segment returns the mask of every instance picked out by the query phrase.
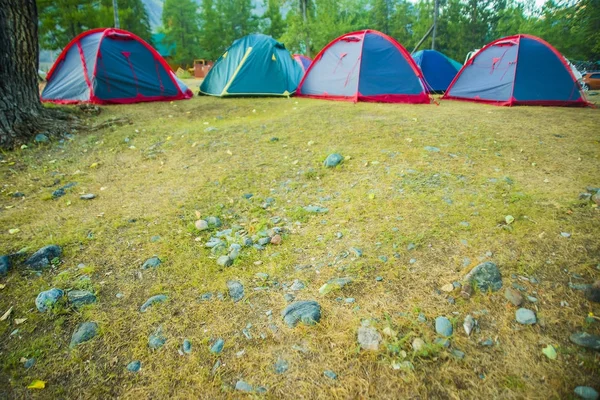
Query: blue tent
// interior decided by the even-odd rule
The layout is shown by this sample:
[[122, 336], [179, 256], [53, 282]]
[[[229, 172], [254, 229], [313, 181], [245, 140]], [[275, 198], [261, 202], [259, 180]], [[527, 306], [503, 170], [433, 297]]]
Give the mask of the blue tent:
[[282, 43], [278, 42], [269, 36], [260, 34], [252, 34], [235, 41], [215, 63], [200, 86], [200, 94], [204, 94], [223, 97], [228, 96], [288, 96], [294, 93], [302, 77], [303, 71]]
[[165, 101], [191, 98], [192, 93], [174, 74], [164, 59], [147, 43], [132, 33], [123, 30], [110, 28], [99, 28], [82, 33], [71, 41], [62, 52], [47, 75], [47, 83], [41, 95], [41, 101], [65, 104], [84, 102], [103, 104], [118, 103], [122, 104], [151, 101]]
[[380, 32], [372, 30], [364, 30], [346, 34], [329, 43], [315, 58], [308, 68], [298, 89], [298, 96], [345, 101], [363, 101], [397, 103], [429, 103], [430, 99], [425, 90], [421, 72], [405, 48], [394, 39]]
[[581, 87], [574, 76], [565, 58], [552, 46], [538, 37], [520, 34], [496, 40], [480, 50], [466, 63], [447, 90], [443, 98], [488, 103], [498, 105], [506, 105], [585, 106], [589, 105], [581, 91]]
[[413, 54], [412, 56], [416, 64], [421, 68], [429, 92], [444, 92], [453, 80], [458, 72], [462, 68], [462, 64], [461, 64], [439, 52], [434, 50], [422, 50]]

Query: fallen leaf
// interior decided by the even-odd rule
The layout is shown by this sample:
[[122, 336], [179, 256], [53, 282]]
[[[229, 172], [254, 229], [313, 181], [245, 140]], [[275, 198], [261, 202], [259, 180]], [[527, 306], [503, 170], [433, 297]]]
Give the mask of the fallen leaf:
[[233, 153], [228, 149], [226, 152], [228, 155], [232, 155]]
[[15, 234], [21, 231], [20, 230], [19, 228], [12, 228], [14, 229], [9, 229], [9, 234]]
[[8, 205], [10, 206], [5, 206], [5, 209], [10, 209], [15, 207], [12, 205]]
[[5, 284], [0, 284], [0, 289], [3, 289], [7, 286]]
[[542, 350], [543, 354], [547, 356], [549, 359], [554, 360], [557, 358], [557, 354], [555, 348], [551, 345], [549, 345]]
[[13, 307], [11, 306], [2, 316], [1, 318], [0, 316], [0, 321], [5, 321], [10, 315], [12, 313]]
[[196, 210], [195, 209], [195, 214], [198, 219], [199, 217], [200, 219], [201, 215], [200, 211]]
[[508, 215], [506, 216], [505, 217], [505, 222], [510, 225], [510, 224], [514, 222], [515, 219], [514, 218], [512, 215]]
[[95, 162], [91, 164], [90, 167], [91, 168], [96, 168], [98, 167], [98, 163], [96, 162]]
[[35, 380], [26, 388], [31, 389], [44, 389], [45, 387], [45, 381], [38, 380]]
[[19, 319], [15, 319], [14, 322], [18, 325], [22, 324], [23, 323], [28, 319], [26, 318], [17, 318]]

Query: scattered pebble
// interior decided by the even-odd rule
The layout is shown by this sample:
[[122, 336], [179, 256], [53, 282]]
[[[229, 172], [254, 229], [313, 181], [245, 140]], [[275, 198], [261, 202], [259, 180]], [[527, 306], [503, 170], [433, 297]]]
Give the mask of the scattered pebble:
[[3, 255], [1, 256], [0, 257], [0, 277], [3, 276], [7, 275], [7, 274], [11, 267], [10, 259], [8, 255]]
[[215, 342], [210, 348], [210, 352], [214, 354], [218, 354], [222, 352], [224, 345], [224, 340], [220, 338], [215, 341]]
[[182, 349], [185, 354], [191, 354], [192, 350], [192, 346], [190, 341], [188, 339], [184, 339]]
[[217, 259], [217, 263], [219, 266], [226, 267], [233, 265], [233, 259], [226, 255], [222, 255]]
[[535, 314], [533, 311], [525, 308], [519, 308], [516, 312], [515, 314], [517, 322], [524, 325], [532, 325], [536, 323], [537, 321]]
[[201, 219], [196, 221], [195, 222], [195, 226], [197, 230], [202, 231], [209, 229], [209, 226], [207, 221]]
[[131, 372], [138, 372], [141, 368], [141, 362], [138, 360], [130, 362], [127, 366], [126, 369]]
[[330, 168], [335, 167], [340, 164], [343, 160], [343, 156], [341, 154], [337, 153], [333, 153], [329, 155], [328, 155], [323, 164], [326, 167]]
[[293, 328], [300, 322], [301, 322], [307, 325], [313, 325], [319, 322], [321, 317], [321, 306], [315, 301], [297, 301], [287, 306], [281, 313], [284, 321], [289, 327]]
[[85, 200], [91, 200], [95, 198], [96, 198], [96, 196], [95, 194], [89, 193], [90, 194], [85, 194], [80, 196], [80, 199]]
[[55, 245], [50, 245], [42, 248], [37, 251], [30, 257], [25, 261], [26, 265], [35, 270], [41, 270], [49, 266], [54, 259], [60, 257], [62, 250], [59, 246]]
[[162, 332], [162, 327], [158, 327], [156, 331], [149, 336], [148, 343], [150, 349], [155, 350], [156, 350], [162, 347], [166, 342], [166, 336], [165, 338]]
[[36, 307], [40, 312], [45, 312], [54, 307], [55, 304], [61, 299], [64, 294], [63, 290], [55, 288], [45, 291], [39, 293], [35, 301]]
[[278, 359], [274, 366], [274, 369], [277, 374], [282, 374], [286, 372], [289, 368], [289, 365], [287, 361], [283, 359], [279, 358], [281, 359]]
[[153, 256], [145, 261], [142, 265], [142, 269], [155, 268], [159, 266], [162, 262], [157, 256]]
[[227, 286], [229, 293], [230, 298], [235, 302], [237, 302], [241, 300], [244, 296], [244, 288], [242, 284], [238, 281], [229, 280], [231, 281], [227, 281]]
[[589, 334], [585, 332], [579, 332], [572, 334], [569, 338], [572, 342], [580, 346], [600, 351], [600, 336]]
[[80, 324], [74, 332], [72, 336], [70, 344], [70, 348], [73, 348], [82, 343], [90, 340], [96, 336], [98, 332], [98, 324], [95, 322], [85, 322]]
[[464, 280], [470, 282], [478, 287], [481, 291], [486, 292], [489, 290], [494, 291], [498, 291], [502, 286], [502, 278], [499, 270], [496, 264], [488, 261], [478, 265], [466, 275]]
[[441, 316], [440, 316], [436, 318], [435, 323], [435, 329], [438, 334], [442, 336], [447, 337], [451, 336], [453, 333], [453, 329], [452, 324], [448, 318]]
[[249, 384], [246, 382], [242, 380], [238, 380], [235, 387], [236, 390], [244, 392], [251, 392], [253, 391], [253, 387]]
[[140, 312], [146, 312], [148, 308], [155, 304], [156, 303], [160, 303], [165, 301], [168, 299], [166, 295], [156, 295], [149, 298], [147, 300], [140, 308]]
[[95, 303], [97, 299], [95, 295], [91, 292], [86, 290], [73, 290], [66, 293], [70, 304], [76, 308], [78, 308], [84, 305], [91, 304]]
[[504, 297], [511, 303], [515, 306], [520, 306], [523, 302], [523, 297], [519, 291], [511, 287], [507, 287], [505, 290]]
[[349, 250], [353, 253], [356, 258], [361, 257], [363, 254], [362, 250], [359, 249], [355, 247], [351, 247]]
[[463, 325], [463, 327], [467, 335], [468, 336], [469, 336], [476, 325], [476, 321], [475, 320], [471, 315], [467, 315], [464, 320]]
[[330, 370], [325, 370], [324, 372], [324, 376], [333, 380], [337, 380], [337, 374], [334, 372]]
[[412, 342], [412, 347], [415, 352], [418, 352], [422, 350], [425, 345], [425, 342], [420, 338], [415, 338]]
[[571, 233], [565, 232], [561, 232], [560, 235], [565, 238], [569, 238], [571, 237]]
[[365, 326], [361, 326], [358, 330], [358, 342], [362, 349], [372, 351], [378, 351], [380, 342], [382, 341], [382, 337], [376, 329], [372, 327]]
[[598, 400], [600, 397], [599, 393], [593, 388], [588, 386], [579, 386], [575, 388], [574, 393], [581, 398], [587, 400]]

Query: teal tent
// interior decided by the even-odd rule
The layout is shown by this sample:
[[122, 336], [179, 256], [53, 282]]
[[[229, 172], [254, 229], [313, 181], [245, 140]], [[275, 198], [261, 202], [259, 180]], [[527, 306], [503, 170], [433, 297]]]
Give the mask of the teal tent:
[[294, 93], [303, 75], [302, 69], [283, 45], [269, 36], [258, 34], [252, 34], [235, 41], [215, 63], [200, 86], [200, 94], [210, 95], [223, 97], [228, 96], [288, 96]]

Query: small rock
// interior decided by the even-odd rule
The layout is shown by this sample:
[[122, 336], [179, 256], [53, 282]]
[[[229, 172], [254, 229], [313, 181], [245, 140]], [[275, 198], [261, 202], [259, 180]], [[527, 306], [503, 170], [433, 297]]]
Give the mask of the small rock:
[[489, 338], [479, 342], [480, 345], [486, 347], [490, 347], [494, 345], [494, 341], [491, 339]]
[[34, 139], [36, 143], [47, 143], [49, 142], [49, 138], [45, 134], [39, 133], [41, 134], [37, 134]]
[[325, 295], [335, 290], [338, 290], [342, 288], [353, 281], [353, 279], [349, 277], [346, 277], [342, 278], [337, 278], [331, 279], [325, 283], [319, 290], [320, 295]]
[[482, 292], [487, 292], [488, 290], [497, 291], [502, 287], [502, 278], [499, 270], [495, 263], [489, 261], [478, 265], [465, 276], [465, 280], [470, 282], [479, 288]]
[[561, 232], [560, 235], [565, 238], [569, 238], [571, 237], [571, 233], [565, 232]]
[[580, 346], [600, 351], [600, 336], [589, 334], [585, 332], [579, 332], [571, 335], [569, 339], [574, 343]]
[[441, 290], [445, 292], [452, 292], [455, 288], [453, 284], [452, 283], [448, 283], [441, 287]]
[[376, 329], [372, 327], [362, 326], [358, 329], [358, 342], [362, 349], [372, 351], [378, 351], [380, 342], [382, 341], [382, 337]]
[[269, 237], [263, 237], [265, 238], [260, 238], [258, 241], [258, 245], [263, 246], [265, 246], [271, 243], [271, 238]]
[[80, 324], [73, 334], [71, 340], [70, 344], [70, 348], [73, 348], [82, 343], [90, 340], [96, 336], [98, 332], [98, 324], [95, 322], [86, 322], [81, 324]]
[[304, 207], [304, 210], [310, 213], [326, 213], [330, 210], [329, 209], [324, 207], [312, 205], [309, 205]]
[[448, 339], [444, 338], [435, 338], [433, 342], [434, 344], [445, 348], [449, 348], [450, 346], [450, 342]]
[[374, 279], [378, 282], [379, 282], [383, 281], [383, 277], [379, 276], [378, 276]]
[[195, 224], [194, 224], [197, 230], [202, 231], [209, 229], [209, 225], [207, 221], [202, 219], [195, 221]]
[[303, 289], [306, 287], [304, 283], [301, 281], [297, 279], [296, 278], [290, 288], [290, 290], [294, 291], [298, 291]]
[[277, 234], [270, 238], [270, 243], [274, 245], [280, 245], [282, 242], [282, 237], [278, 234]]
[[459, 359], [463, 359], [465, 357], [465, 353], [460, 350], [456, 349], [452, 349], [451, 352], [452, 355]]
[[222, 224], [221, 220], [217, 217], [213, 216], [210, 216], [206, 218], [206, 222], [208, 223], [209, 227], [218, 228], [222, 226]]
[[32, 358], [27, 359], [24, 363], [24, 368], [27, 369], [31, 368], [35, 363], [36, 361], [36, 359], [32, 357]]
[[126, 369], [131, 372], [138, 372], [141, 368], [141, 362], [138, 360], [130, 362], [127, 366]]
[[461, 291], [461, 297], [466, 298], [464, 299], [469, 299], [473, 293], [473, 289], [471, 285], [469, 284], [465, 285], [463, 285]]
[[43, 247], [36, 252], [29, 258], [24, 263], [34, 270], [41, 270], [45, 268], [50, 265], [53, 259], [60, 257], [62, 251], [60, 247], [56, 245], [51, 245]]
[[92, 292], [85, 290], [73, 290], [66, 293], [70, 304], [77, 308], [87, 304], [92, 304], [96, 302], [96, 296]]
[[239, 301], [243, 298], [244, 294], [244, 288], [242, 284], [238, 281], [229, 280], [231, 281], [227, 281], [227, 286], [229, 293], [230, 298], [235, 302]]
[[412, 343], [412, 347], [415, 352], [418, 352], [422, 350], [425, 345], [425, 342], [420, 338], [415, 338]]
[[293, 328], [300, 322], [301, 322], [307, 325], [313, 325], [319, 322], [321, 317], [321, 306], [315, 301], [297, 301], [287, 306], [281, 313], [284, 321], [289, 327]]
[[515, 316], [518, 323], [525, 325], [532, 325], [536, 323], [537, 321], [535, 314], [532, 310], [527, 309], [523, 308], [519, 308], [516, 312]]
[[469, 336], [476, 325], [476, 321], [475, 320], [471, 315], [467, 315], [464, 320], [463, 325], [463, 327], [467, 335], [468, 336]]
[[149, 298], [140, 308], [140, 312], [146, 312], [149, 307], [156, 303], [160, 303], [165, 301], [168, 299], [166, 295], [156, 295]]
[[210, 352], [214, 354], [218, 354], [222, 352], [224, 345], [224, 340], [220, 338], [215, 341], [215, 342], [210, 348]]
[[453, 333], [453, 329], [452, 324], [448, 318], [441, 316], [440, 316], [436, 318], [435, 323], [435, 329], [438, 334], [442, 336], [447, 337], [451, 336]]
[[226, 255], [222, 255], [217, 259], [217, 263], [219, 266], [226, 267], [233, 265], [233, 259], [230, 257]]
[[253, 391], [253, 387], [249, 384], [246, 382], [242, 380], [238, 380], [235, 387], [236, 390], [244, 392], [251, 392]]
[[295, 297], [293, 294], [287, 293], [284, 295], [284, 299], [288, 302], [290, 302], [294, 301]]
[[335, 237], [336, 235], [336, 239], [341, 239], [343, 237], [343, 233], [341, 232], [336, 232]]
[[418, 322], [423, 323], [427, 322], [427, 318], [426, 318], [425, 314], [421, 313], [420, 312], [417, 318]]
[[289, 365], [287, 361], [283, 359], [278, 359], [274, 366], [275, 372], [278, 374], [282, 374], [286, 372], [289, 368]]
[[159, 266], [162, 262], [157, 256], [153, 256], [145, 261], [142, 266], [142, 269], [155, 268]]
[[96, 196], [95, 194], [89, 193], [90, 194], [85, 194], [80, 196], [80, 199], [85, 200], [91, 200], [95, 198]]
[[505, 290], [504, 297], [511, 303], [515, 306], [520, 306], [523, 302], [523, 297], [518, 290], [515, 289], [511, 287], [507, 287]]
[[64, 293], [61, 289], [53, 288], [52, 289], [45, 291], [39, 293], [35, 301], [37, 309], [41, 312], [45, 312], [54, 307], [54, 305], [63, 297]]
[[586, 299], [593, 302], [600, 303], [600, 281], [596, 281], [596, 282], [585, 290], [584, 295]]
[[269, 277], [270, 276], [266, 273], [258, 272], [260, 273], [256, 273], [255, 276], [258, 279], [263, 280], [267, 280]]
[[182, 349], [185, 354], [191, 354], [192, 350], [192, 346], [190, 341], [188, 339], [184, 339]]
[[10, 259], [8, 255], [3, 255], [1, 256], [0, 257], [0, 277], [3, 276], [7, 275], [7, 274], [11, 267]]
[[330, 370], [325, 370], [324, 372], [324, 376], [328, 378], [333, 380], [337, 380], [337, 374], [334, 372]]
[[166, 338], [163, 334], [162, 331], [162, 327], [158, 327], [156, 331], [149, 336], [148, 343], [149, 346], [151, 350], [156, 350], [162, 347], [166, 342]]
[[358, 258], [362, 256], [363, 254], [362, 250], [359, 249], [355, 247], [351, 247], [349, 250], [354, 254], [354, 256]]
[[579, 386], [575, 388], [574, 393], [581, 398], [587, 400], [598, 400], [600, 397], [599, 393], [593, 388], [588, 386]]
[[326, 167], [330, 168], [335, 167], [340, 164], [343, 160], [343, 156], [341, 154], [337, 153], [333, 153], [329, 155], [328, 155], [323, 164]]

